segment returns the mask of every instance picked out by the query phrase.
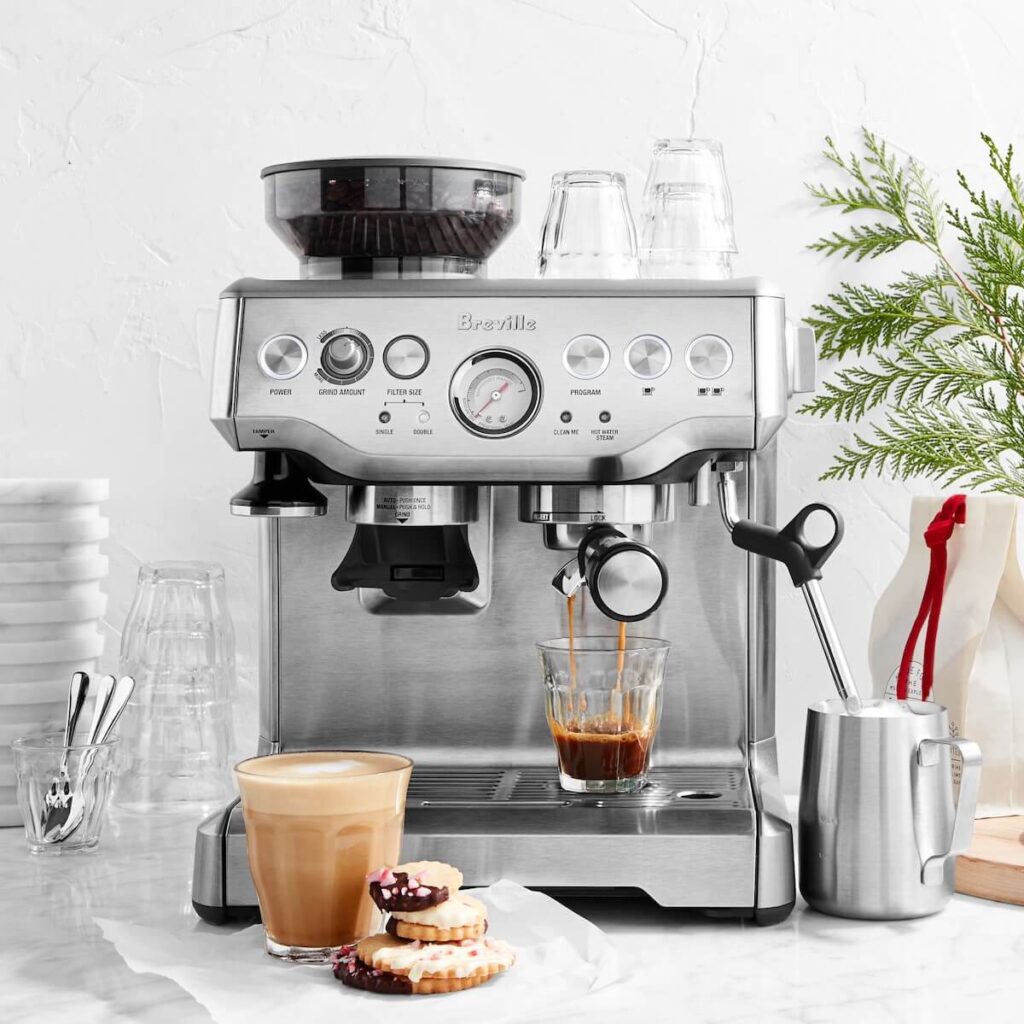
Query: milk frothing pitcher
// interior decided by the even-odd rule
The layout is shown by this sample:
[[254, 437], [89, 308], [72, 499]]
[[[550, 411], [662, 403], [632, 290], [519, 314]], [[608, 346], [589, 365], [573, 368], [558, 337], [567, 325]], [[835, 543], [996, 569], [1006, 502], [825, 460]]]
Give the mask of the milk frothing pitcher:
[[[808, 708], [799, 816], [800, 893], [813, 909], [843, 917], [887, 920], [925, 916], [941, 911], [953, 893], [956, 856], [970, 845], [981, 771], [981, 751], [974, 741], [950, 737], [947, 709], [933, 702], [880, 700], [866, 701], [858, 714], [850, 714], [841, 700], [831, 698]], [[955, 799], [952, 750], [961, 754], [959, 797]]]

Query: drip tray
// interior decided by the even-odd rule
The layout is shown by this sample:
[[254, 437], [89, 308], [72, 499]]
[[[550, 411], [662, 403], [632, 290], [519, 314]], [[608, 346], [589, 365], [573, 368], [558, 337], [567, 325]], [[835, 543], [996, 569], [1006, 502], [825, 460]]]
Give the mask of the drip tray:
[[424, 766], [415, 768], [408, 791], [407, 808], [431, 809], [496, 807], [522, 808], [613, 807], [621, 809], [699, 808], [703, 811], [748, 809], [752, 804], [744, 770], [736, 768], [658, 768], [650, 770], [648, 786], [636, 793], [580, 794], [565, 792], [559, 785], [557, 772], [554, 768], [537, 766], [498, 768]]

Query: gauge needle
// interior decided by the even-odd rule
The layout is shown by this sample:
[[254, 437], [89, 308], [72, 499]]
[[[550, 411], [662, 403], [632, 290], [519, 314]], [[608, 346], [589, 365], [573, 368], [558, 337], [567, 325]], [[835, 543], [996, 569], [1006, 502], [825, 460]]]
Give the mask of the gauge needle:
[[501, 396], [509, 387], [510, 383], [506, 381], [492, 393], [488, 400], [475, 414], [478, 419], [481, 416], [486, 408]]

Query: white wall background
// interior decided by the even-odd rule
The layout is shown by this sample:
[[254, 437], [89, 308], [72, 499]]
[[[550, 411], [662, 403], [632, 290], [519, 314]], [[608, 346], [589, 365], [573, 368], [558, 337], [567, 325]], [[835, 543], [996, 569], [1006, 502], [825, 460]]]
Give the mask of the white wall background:
[[[108, 665], [116, 664], [117, 637], [142, 559], [218, 559], [228, 568], [244, 689], [253, 688], [255, 553], [253, 528], [227, 515], [227, 497], [248, 477], [249, 460], [230, 451], [206, 422], [215, 298], [223, 285], [238, 276], [294, 277], [294, 262], [263, 224], [260, 167], [283, 160], [366, 153], [467, 154], [527, 168], [522, 226], [491, 263], [491, 276], [530, 276], [551, 172], [593, 165], [624, 171], [637, 198], [653, 137], [694, 133], [723, 139], [734, 196], [741, 251], [737, 271], [771, 276], [787, 289], [791, 315], [799, 318], [841, 278], [803, 247], [834, 220], [816, 211], [801, 183], [827, 173], [818, 154], [825, 133], [849, 143], [864, 123], [926, 162], [951, 190], [954, 168], [977, 171], [984, 165], [979, 130], [1006, 141], [1020, 131], [1024, 78], [1013, 43], [1024, 35], [1024, 7], [1006, 0], [705, 0], [701, 4], [653, 0], [251, 0], [243, 3], [206, 0], [57, 0], [5, 5], [0, 21], [0, 475], [110, 476], [112, 525]], [[846, 430], [796, 418], [782, 436], [780, 516], [787, 517], [812, 496], [836, 503], [848, 515], [848, 537], [825, 582], [855, 667], [866, 681], [865, 645], [872, 606], [904, 551], [909, 488], [887, 482], [818, 485], [816, 478]], [[780, 583], [779, 720], [785, 786], [796, 789], [805, 704], [830, 692], [824, 665], [800, 599]], [[252, 701], [244, 703], [242, 744], [252, 742]]]

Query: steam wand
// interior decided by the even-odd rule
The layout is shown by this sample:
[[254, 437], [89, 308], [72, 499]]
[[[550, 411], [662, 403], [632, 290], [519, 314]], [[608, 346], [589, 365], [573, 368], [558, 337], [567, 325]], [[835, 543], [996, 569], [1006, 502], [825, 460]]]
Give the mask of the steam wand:
[[[720, 510], [724, 524], [731, 534], [734, 544], [742, 549], [783, 563], [787, 567], [793, 583], [803, 594], [838, 693], [850, 715], [858, 713], [862, 706], [858, 690], [820, 584], [822, 566], [842, 540], [844, 529], [842, 517], [837, 510], [823, 503], [813, 503], [806, 506], [783, 528], [777, 529], [738, 518], [735, 480], [731, 475], [741, 467], [740, 462], [721, 460], [712, 466], [718, 477], [718, 491]], [[810, 544], [804, 532], [806, 521], [815, 512], [823, 512], [831, 517], [834, 528], [833, 535], [827, 543], [817, 546]]]

